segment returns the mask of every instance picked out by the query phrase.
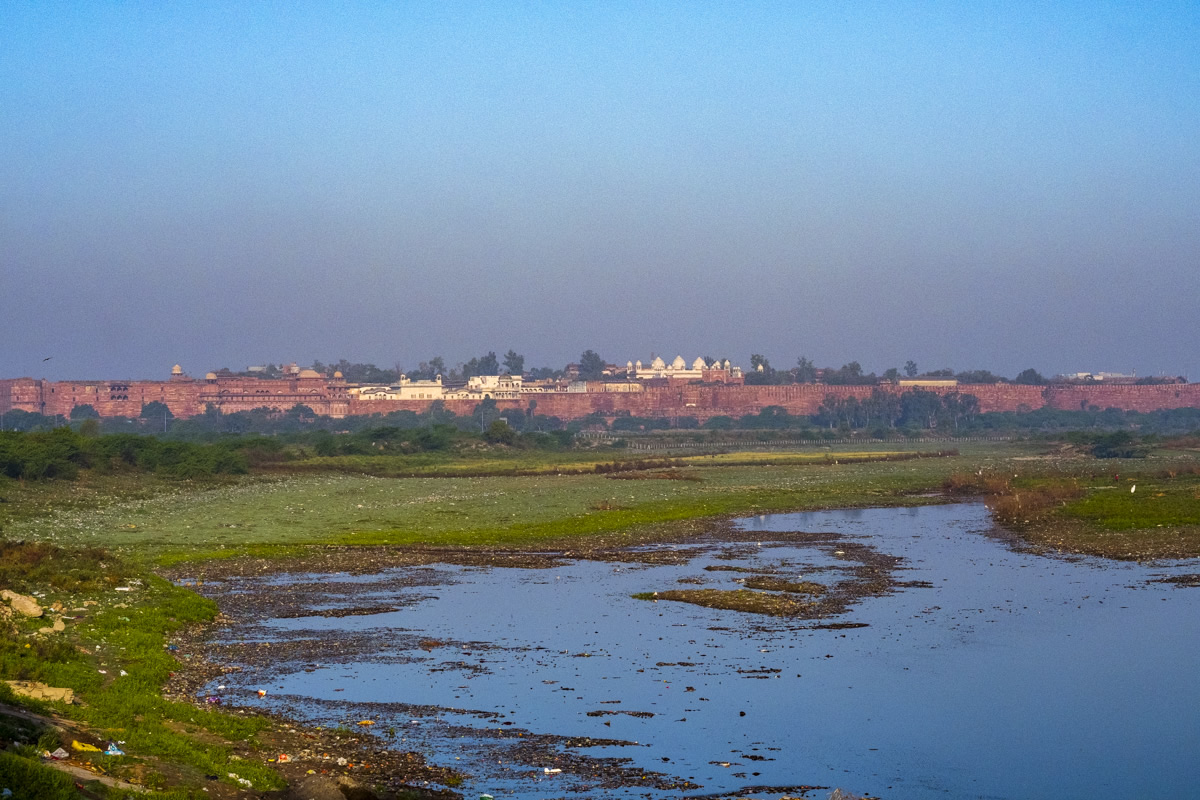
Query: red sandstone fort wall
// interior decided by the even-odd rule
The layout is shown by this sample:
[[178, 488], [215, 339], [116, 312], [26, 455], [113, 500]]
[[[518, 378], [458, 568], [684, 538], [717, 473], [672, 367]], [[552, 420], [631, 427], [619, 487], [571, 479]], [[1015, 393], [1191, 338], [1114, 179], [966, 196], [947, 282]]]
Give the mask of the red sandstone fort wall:
[[[335, 416], [381, 414], [403, 409], [421, 413], [431, 405], [429, 400], [362, 400], [348, 395], [344, 382], [313, 378], [273, 379], [223, 378], [212, 380], [173, 379], [169, 381], [96, 381], [50, 382], [25, 378], [0, 380], [0, 413], [15, 409], [67, 417], [76, 406], [91, 405], [102, 416], [137, 417], [147, 402], [163, 402], [177, 418], [201, 414], [209, 404], [226, 413], [265, 407], [284, 410], [303, 403], [319, 414]], [[701, 421], [723, 415], [735, 417], [756, 413], [769, 406], [779, 406], [793, 414], [813, 415], [827, 396], [868, 398], [875, 387], [806, 384], [783, 386], [689, 385], [674, 383], [637, 392], [601, 392], [528, 394], [517, 400], [497, 400], [497, 408], [526, 410], [536, 400], [536, 413], [572, 420], [592, 414], [677, 418], [694, 417]], [[1089, 407], [1142, 411], [1200, 406], [1200, 384], [1147, 386], [1129, 385], [1055, 385], [1046, 387], [1005, 384], [926, 388], [943, 395], [955, 391], [976, 396], [983, 412], [1032, 410], [1046, 406], [1069, 411]], [[460, 415], [470, 414], [477, 404], [472, 400], [447, 400], [444, 407]], [[897, 393], [910, 389], [885, 385], [882, 390]]]

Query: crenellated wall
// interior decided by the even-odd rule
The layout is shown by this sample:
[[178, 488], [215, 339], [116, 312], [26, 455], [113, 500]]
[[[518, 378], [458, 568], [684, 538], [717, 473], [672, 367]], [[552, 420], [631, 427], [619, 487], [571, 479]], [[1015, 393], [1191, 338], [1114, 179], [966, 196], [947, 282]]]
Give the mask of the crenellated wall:
[[[364, 400], [348, 394], [344, 380], [294, 377], [285, 379], [214, 377], [201, 380], [176, 375], [167, 381], [83, 381], [51, 382], [25, 378], [0, 380], [0, 413], [15, 409], [67, 417], [76, 406], [91, 405], [102, 416], [138, 417], [144, 404], [162, 401], [177, 418], [201, 414], [210, 405], [225, 413], [268, 407], [282, 411], [303, 403], [319, 414], [333, 416], [381, 414], [403, 409], [421, 413], [430, 406], [430, 400]], [[717, 415], [738, 416], [757, 413], [768, 406], [779, 406], [796, 415], [814, 415], [827, 396], [867, 398], [876, 387], [807, 384], [780, 386], [698, 385], [672, 382], [635, 392], [607, 392], [594, 385], [586, 392], [529, 393], [516, 400], [497, 400], [497, 408], [527, 410], [534, 401], [537, 413], [571, 420], [597, 412], [606, 416], [695, 417], [701, 422]], [[983, 412], [1031, 410], [1046, 407], [1070, 411], [1091, 407], [1142, 411], [1200, 406], [1200, 384], [1142, 385], [1072, 385], [1032, 386], [1009, 384], [976, 384], [922, 389], [943, 394], [958, 392], [976, 396]], [[459, 415], [471, 414], [477, 404], [475, 400], [445, 400], [445, 408]], [[878, 388], [894, 394], [913, 390], [908, 387], [886, 385]]]

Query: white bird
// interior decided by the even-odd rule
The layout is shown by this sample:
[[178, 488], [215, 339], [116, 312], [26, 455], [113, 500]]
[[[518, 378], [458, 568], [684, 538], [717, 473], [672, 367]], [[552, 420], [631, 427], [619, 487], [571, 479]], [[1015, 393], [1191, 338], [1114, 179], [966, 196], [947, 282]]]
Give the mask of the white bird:
[[1136, 485], [1135, 483], [1132, 487], [1131, 485], [1131, 493], [1134, 493], [1136, 490]]

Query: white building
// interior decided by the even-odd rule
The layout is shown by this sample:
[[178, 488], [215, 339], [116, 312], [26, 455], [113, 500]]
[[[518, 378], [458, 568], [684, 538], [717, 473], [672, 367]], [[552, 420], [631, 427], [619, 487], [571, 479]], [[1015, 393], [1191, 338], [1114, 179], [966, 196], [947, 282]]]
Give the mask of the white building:
[[518, 375], [502, 374], [504, 375], [488, 375], [476, 376], [469, 378], [466, 387], [447, 393], [447, 397], [451, 399], [519, 399], [522, 393], [522, 377]]
[[714, 361], [710, 367], [703, 358], [697, 357], [689, 366], [681, 355], [677, 355], [669, 365], [660, 357], [655, 357], [648, 366], [644, 366], [642, 361], [627, 362], [627, 374], [632, 378], [642, 379], [667, 378], [679, 380], [690, 380], [713, 381], [723, 380], [733, 377], [742, 377], [741, 368], [732, 366], [729, 361]]
[[402, 374], [397, 384], [389, 386], [363, 386], [348, 388], [348, 393], [364, 400], [429, 400], [442, 399], [447, 396], [442, 383], [442, 378], [439, 374], [433, 381], [422, 380], [412, 381]]

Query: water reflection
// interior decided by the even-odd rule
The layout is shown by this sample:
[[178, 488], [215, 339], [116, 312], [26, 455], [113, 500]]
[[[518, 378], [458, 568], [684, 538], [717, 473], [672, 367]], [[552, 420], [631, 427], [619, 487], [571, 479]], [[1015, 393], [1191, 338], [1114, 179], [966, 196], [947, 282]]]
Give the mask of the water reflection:
[[[1015, 552], [984, 534], [991, 527], [982, 507], [967, 505], [760, 516], [742, 521], [744, 531], [833, 531], [905, 559], [902, 579], [930, 583], [856, 605], [844, 617], [870, 626], [853, 630], [813, 630], [810, 624], [631, 598], [632, 594], [681, 584], [734, 589], [739, 575], [770, 566], [823, 582], [842, 562], [829, 551], [763, 540], [761, 546], [703, 547], [687, 564], [649, 565], [579, 561], [548, 569], [438, 567], [438, 577], [410, 590], [423, 599], [371, 617], [276, 619], [254, 633], [280, 638], [331, 630], [371, 638], [375, 650], [347, 663], [305, 671], [306, 658], [273, 673], [273, 694], [355, 703], [395, 702], [488, 713], [494, 718], [445, 710], [427, 718], [406, 707], [380, 723], [401, 728], [403, 743], [474, 771], [476, 778], [463, 791], [532, 798], [588, 786], [570, 775], [548, 776], [495, 757], [495, 736], [510, 729], [627, 740], [638, 745], [594, 751], [701, 784], [696, 793], [734, 793], [748, 786], [829, 785], [891, 798], [1187, 796], [1200, 781], [1200, 692], [1193, 668], [1200, 654], [1200, 590], [1146, 583], [1149, 577], [1197, 568], [1115, 564], [1092, 559], [1056, 560]], [[438, 645], [397, 660], [397, 640], [417, 635]], [[353, 714], [314, 706], [312, 717], [335, 722]], [[269, 677], [249, 670], [247, 685]], [[627, 796], [663, 796], [639, 788]], [[372, 578], [356, 579], [370, 593]]]

